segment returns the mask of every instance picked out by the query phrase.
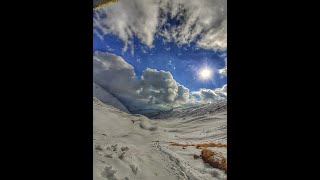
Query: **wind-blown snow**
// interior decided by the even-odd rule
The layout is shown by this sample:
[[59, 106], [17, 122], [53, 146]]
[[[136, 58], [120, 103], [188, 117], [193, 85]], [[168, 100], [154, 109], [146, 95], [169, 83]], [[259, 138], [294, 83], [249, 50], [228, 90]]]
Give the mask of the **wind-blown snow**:
[[[213, 168], [199, 159], [194, 159], [193, 155], [200, 155], [201, 150], [194, 147], [187, 147], [171, 146], [169, 142], [175, 142], [185, 144], [193, 144], [211, 142], [218, 142], [227, 144], [227, 112], [225, 108], [226, 104], [222, 101], [218, 103], [209, 105], [190, 108], [179, 108], [169, 112], [153, 117], [158, 118], [166, 117], [163, 119], [150, 119], [142, 115], [128, 113], [102, 102], [96, 98], [93, 98], [93, 164], [93, 180], [160, 180], [176, 180], [180, 179], [193, 180], [227, 179], [226, 174], [221, 170]], [[227, 158], [227, 152], [226, 148], [219, 148], [215, 147], [210, 149], [221, 153]], [[187, 113], [187, 116], [182, 115]]]

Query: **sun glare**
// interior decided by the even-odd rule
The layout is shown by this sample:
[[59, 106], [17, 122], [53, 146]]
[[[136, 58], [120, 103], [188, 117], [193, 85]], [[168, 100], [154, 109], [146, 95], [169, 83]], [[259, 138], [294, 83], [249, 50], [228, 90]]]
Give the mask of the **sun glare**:
[[206, 68], [202, 69], [201, 69], [199, 73], [200, 74], [200, 78], [203, 79], [207, 79], [211, 77], [212, 73], [212, 71], [210, 69]]

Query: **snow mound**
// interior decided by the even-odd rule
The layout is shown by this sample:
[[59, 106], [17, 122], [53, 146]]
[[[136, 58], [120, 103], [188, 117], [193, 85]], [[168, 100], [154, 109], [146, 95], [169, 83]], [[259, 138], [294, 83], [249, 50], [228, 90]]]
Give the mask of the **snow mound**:
[[150, 119], [149, 119], [146, 117], [142, 115], [138, 114], [135, 114], [132, 116], [139, 117], [138, 121], [140, 122], [140, 126], [143, 130], [144, 129], [148, 130], [153, 131], [157, 130], [157, 126], [151, 124]]
[[95, 83], [93, 83], [93, 97], [97, 98], [98, 99], [102, 102], [106, 104], [110, 105], [116, 108], [125, 112], [129, 113], [129, 110], [116, 98], [112, 95], [106, 90], [97, 84]]

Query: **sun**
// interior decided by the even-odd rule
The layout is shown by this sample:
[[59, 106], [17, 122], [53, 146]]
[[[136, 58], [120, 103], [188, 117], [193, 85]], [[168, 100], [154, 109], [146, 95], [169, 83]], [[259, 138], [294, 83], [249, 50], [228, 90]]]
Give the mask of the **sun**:
[[205, 69], [201, 69], [199, 72], [200, 78], [203, 79], [209, 79], [210, 78], [212, 74], [212, 70], [208, 68], [203, 68]]

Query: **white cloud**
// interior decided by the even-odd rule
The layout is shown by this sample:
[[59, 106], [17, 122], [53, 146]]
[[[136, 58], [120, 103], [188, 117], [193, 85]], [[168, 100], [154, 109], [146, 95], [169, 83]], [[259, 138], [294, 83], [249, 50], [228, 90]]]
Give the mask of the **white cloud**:
[[93, 30], [93, 34], [97, 35], [97, 36], [100, 40], [104, 40], [103, 36], [95, 29]]
[[[133, 66], [127, 63], [122, 57], [109, 53], [99, 52], [95, 52], [93, 58], [93, 81], [100, 85], [111, 93], [116, 92], [120, 94], [131, 96], [135, 94], [130, 90], [135, 87], [137, 83], [135, 79], [135, 74]], [[131, 89], [123, 88], [127, 86]]]
[[[167, 0], [169, 1], [161, 1], [161, 12], [166, 15], [168, 14], [171, 19], [176, 18], [179, 22], [178, 26], [164, 23], [164, 29], [159, 33], [169, 41], [173, 41], [182, 44], [188, 44], [193, 41], [197, 40], [197, 45], [203, 48], [212, 49], [225, 49], [227, 45], [227, 23], [226, 0], [201, 0], [197, 1], [191, 0], [177, 0], [173, 1]], [[166, 22], [168, 16], [164, 16], [165, 17], [159, 21], [161, 22]]]
[[224, 20], [220, 26], [216, 29], [212, 29], [210, 30], [202, 36], [202, 38], [196, 43], [201, 47], [207, 49], [217, 49], [221, 48], [222, 49], [226, 49], [227, 47], [227, 20]]
[[[133, 35], [142, 40], [140, 41], [149, 47], [153, 47], [154, 36], [157, 35], [164, 37], [168, 41], [173, 41], [179, 44], [188, 44], [191, 42], [195, 41], [199, 47], [210, 49], [226, 49], [227, 45], [227, 10], [226, 6], [227, 0], [199, 0], [197, 1], [191, 0], [122, 0], [104, 7], [96, 11], [96, 15], [94, 18], [94, 27], [96, 27], [103, 31], [103, 34], [111, 33], [117, 36], [125, 43], [124, 50], [132, 43]], [[172, 25], [167, 22], [169, 18], [179, 21], [178, 25]]]
[[127, 44], [131, 44], [130, 41], [133, 37], [133, 35], [137, 36], [143, 43], [150, 47], [152, 46], [154, 37], [154, 33], [156, 32], [158, 15], [159, 9], [155, 0], [123, 0], [113, 3], [100, 9], [94, 12], [97, 13], [94, 19], [94, 25], [102, 30], [105, 34], [112, 33], [117, 36]]
[[205, 89], [203, 88], [198, 91], [195, 91], [191, 92], [191, 94], [198, 103], [208, 103], [217, 100], [223, 99], [227, 97], [227, 85], [225, 85], [221, 88], [218, 88], [214, 90], [210, 89]]
[[143, 97], [147, 97], [150, 101], [151, 103], [156, 104], [170, 104], [174, 105], [186, 102], [189, 94], [189, 90], [185, 87], [176, 82], [173, 78], [172, 74], [169, 72], [161, 70], [160, 71], [153, 69], [147, 68], [149, 69], [144, 70], [143, 74], [141, 78], [140, 89], [142, 90], [138, 93]]
[[219, 70], [219, 74], [221, 74], [223, 76], [227, 76], [227, 58], [225, 58], [225, 67]]
[[227, 96], [227, 84], [226, 84], [220, 88], [218, 88], [214, 90], [216, 94], [220, 97], [222, 97], [226, 98]]
[[187, 88], [175, 81], [171, 73], [166, 71], [158, 70], [149, 68], [143, 71], [143, 75], [139, 78], [135, 75], [134, 68], [121, 57], [110, 53], [99, 52], [95, 52], [93, 58], [93, 81], [117, 97], [126, 105], [129, 110], [144, 109], [144, 108], [153, 109], [160, 109], [164, 110], [179, 106], [196, 103], [208, 103], [208, 102], [226, 97], [226, 84], [223, 88], [219, 88], [215, 90], [206, 89], [202, 89], [198, 91], [192, 92]]

